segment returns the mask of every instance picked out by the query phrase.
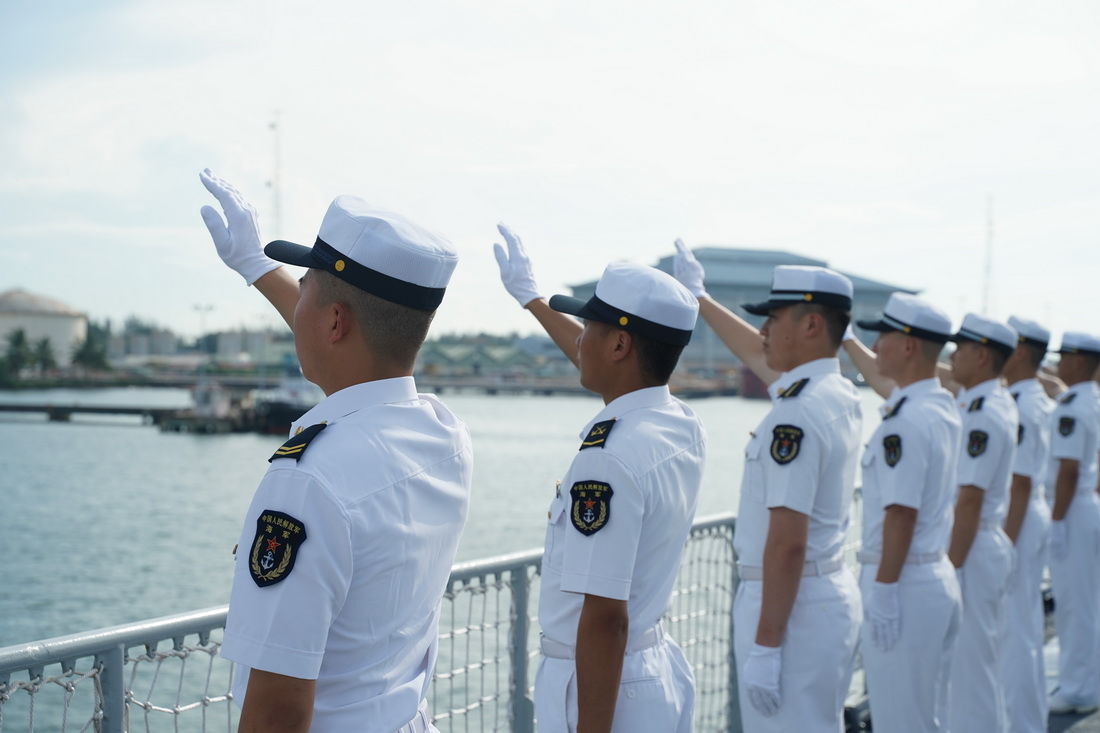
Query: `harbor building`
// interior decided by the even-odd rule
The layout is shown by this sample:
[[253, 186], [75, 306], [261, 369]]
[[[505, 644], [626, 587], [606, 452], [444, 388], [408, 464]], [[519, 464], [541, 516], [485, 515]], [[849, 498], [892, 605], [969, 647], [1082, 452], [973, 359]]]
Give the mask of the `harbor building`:
[[[705, 271], [705, 288], [712, 298], [757, 327], [763, 323], [764, 318], [746, 313], [740, 304], [766, 301], [770, 290], [773, 271], [777, 265], [791, 265], [828, 267], [828, 263], [822, 260], [782, 251], [711, 246], [692, 249]], [[685, 350], [679, 363], [689, 371], [714, 371], [739, 366], [739, 362], [704, 321], [700, 317], [691, 342]], [[841, 272], [853, 282], [854, 291], [852, 320], [856, 335], [868, 345], [873, 342], [875, 334], [855, 328], [856, 319], [875, 319], [881, 314], [892, 292], [918, 293], [918, 291], [848, 273]], [[594, 294], [596, 281], [571, 286], [575, 297], [586, 299]], [[660, 259], [655, 267], [672, 275], [674, 257], [670, 255]], [[854, 375], [855, 371], [842, 350], [842, 366], [846, 374]]]
[[71, 365], [74, 347], [87, 338], [87, 315], [57, 300], [21, 289], [12, 289], [0, 294], [0, 338], [7, 339], [13, 332], [23, 329], [30, 346], [36, 344], [44, 339], [48, 339], [58, 366], [64, 368]]

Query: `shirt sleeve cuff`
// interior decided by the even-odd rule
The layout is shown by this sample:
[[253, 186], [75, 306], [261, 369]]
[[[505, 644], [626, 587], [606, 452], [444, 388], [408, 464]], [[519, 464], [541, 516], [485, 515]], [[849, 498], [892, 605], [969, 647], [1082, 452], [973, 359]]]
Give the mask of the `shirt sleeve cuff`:
[[568, 592], [588, 594], [623, 601], [629, 600], [630, 588], [630, 581], [566, 573], [561, 576], [561, 590]]
[[251, 668], [291, 677], [314, 680], [318, 677], [323, 657], [323, 652], [309, 652], [288, 648], [259, 643], [226, 631], [220, 651], [221, 656], [231, 661]]

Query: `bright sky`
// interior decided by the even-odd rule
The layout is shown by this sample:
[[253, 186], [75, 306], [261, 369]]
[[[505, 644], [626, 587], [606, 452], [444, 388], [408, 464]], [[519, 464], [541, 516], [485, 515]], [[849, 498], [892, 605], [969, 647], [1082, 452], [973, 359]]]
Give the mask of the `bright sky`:
[[[198, 332], [203, 304], [207, 329], [277, 324], [260, 296], [219, 263], [197, 210], [211, 199], [197, 179], [205, 166], [231, 181], [260, 209], [264, 236], [311, 243], [329, 200], [350, 192], [410, 216], [453, 239], [462, 258], [432, 332], [533, 332], [538, 326], [502, 290], [491, 250], [497, 220], [507, 222], [524, 238], [544, 294], [598, 277], [607, 261], [624, 259], [653, 265], [680, 236], [691, 246], [724, 245], [786, 250], [824, 259], [839, 269], [923, 290], [956, 318], [982, 309], [989, 197], [995, 222], [989, 314], [1034, 317], [1054, 329], [1098, 331], [1100, 262], [1100, 5], [1094, 1], [936, 0], [897, 4], [868, 0], [684, 0], [557, 0], [249, 1], [69, 0], [0, 3], [0, 291], [17, 286], [60, 299], [98, 319], [136, 314], [188, 335]], [[273, 206], [276, 110], [281, 121], [281, 217]]]

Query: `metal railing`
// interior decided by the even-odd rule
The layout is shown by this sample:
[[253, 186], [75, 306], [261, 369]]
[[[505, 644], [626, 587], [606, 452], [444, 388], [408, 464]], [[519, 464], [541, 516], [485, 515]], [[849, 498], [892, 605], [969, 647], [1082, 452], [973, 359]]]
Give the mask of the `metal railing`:
[[[230, 694], [234, 665], [217, 655], [227, 610], [225, 606], [0, 649], [0, 731], [94, 731], [98, 733], [235, 730], [237, 713]], [[442, 733], [506, 731], [534, 732], [533, 673], [538, 654], [537, 603], [541, 550], [455, 565], [444, 596], [438, 660], [428, 700], [434, 723]], [[728, 514], [696, 521], [688, 540], [665, 624], [693, 666], [697, 684], [695, 729], [701, 733], [739, 730], [735, 669], [732, 663], [732, 605], [737, 580], [733, 545], [734, 515]]]

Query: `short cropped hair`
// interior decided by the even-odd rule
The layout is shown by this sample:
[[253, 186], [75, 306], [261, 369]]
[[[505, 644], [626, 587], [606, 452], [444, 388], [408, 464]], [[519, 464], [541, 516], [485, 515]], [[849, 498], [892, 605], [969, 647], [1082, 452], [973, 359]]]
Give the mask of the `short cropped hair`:
[[426, 337], [435, 312], [416, 309], [390, 302], [356, 287], [322, 270], [312, 270], [313, 274], [318, 278], [318, 298], [321, 305], [339, 302], [350, 310], [367, 346], [381, 359], [396, 366], [412, 370], [419, 351]]
[[937, 363], [945, 345], [946, 344], [930, 340], [917, 338], [916, 340], [919, 345], [919, 352], [924, 360], [928, 363], [933, 364]]
[[631, 337], [638, 356], [638, 362], [643, 379], [649, 384], [658, 385], [664, 385], [668, 383], [685, 346], [655, 340], [632, 332]]
[[1001, 374], [1007, 361], [1011, 354], [999, 349], [988, 346], [986, 348], [990, 354], [990, 362], [993, 369], [996, 374]]
[[1017, 350], [1021, 350], [1027, 357], [1028, 364], [1038, 370], [1046, 356], [1046, 348], [1024, 342], [1017, 344]]
[[795, 303], [795, 320], [800, 320], [806, 313], [816, 313], [822, 316], [826, 326], [827, 334], [832, 345], [837, 349], [841, 347], [844, 334], [851, 320], [850, 312], [836, 308], [813, 303]]

